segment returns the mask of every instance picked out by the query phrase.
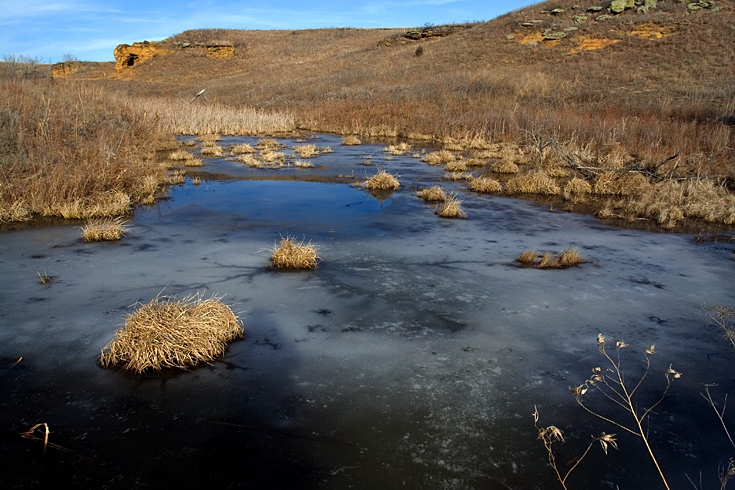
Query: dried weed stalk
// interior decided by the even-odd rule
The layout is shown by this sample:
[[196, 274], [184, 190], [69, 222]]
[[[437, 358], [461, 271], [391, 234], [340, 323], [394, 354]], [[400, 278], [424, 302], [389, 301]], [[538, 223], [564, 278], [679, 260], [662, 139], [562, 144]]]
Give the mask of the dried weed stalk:
[[[587, 412], [632, 434], [641, 438], [666, 488], [670, 488], [650, 445], [648, 437], [648, 432], [643, 426], [651, 412], [662, 402], [669, 390], [673, 379], [678, 379], [682, 375], [670, 366], [664, 373], [667, 385], [660, 397], [647, 409], [639, 408], [639, 402], [635, 396], [636, 392], [642, 385], [650, 370], [651, 365], [650, 358], [654, 353], [655, 344], [645, 349], [645, 371], [635, 384], [626, 381], [621, 364], [620, 351], [629, 345], [619, 340], [615, 344], [615, 355], [611, 356], [608, 352], [606, 346], [614, 339], [605, 337], [601, 334], [597, 335], [597, 347], [609, 364], [607, 370], [597, 367], [592, 370], [592, 376], [579, 386], [569, 388], [578, 404]], [[602, 394], [609, 401], [628, 412], [632, 418], [634, 425], [630, 426], [614, 420], [591, 408], [587, 405], [584, 396], [591, 387]]]

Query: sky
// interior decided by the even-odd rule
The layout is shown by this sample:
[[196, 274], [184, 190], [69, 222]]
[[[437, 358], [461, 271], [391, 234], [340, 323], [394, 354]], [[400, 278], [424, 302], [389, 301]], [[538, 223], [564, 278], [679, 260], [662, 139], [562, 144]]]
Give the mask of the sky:
[[0, 56], [29, 56], [45, 63], [60, 62], [66, 54], [85, 61], [114, 61], [113, 50], [119, 44], [143, 41], [159, 41], [189, 29], [210, 28], [255, 29], [300, 29], [342, 27], [368, 28], [391, 27], [415, 27], [427, 25], [490, 20], [502, 14], [536, 2], [529, 0], [428, 0], [393, 1], [389, 0], [329, 0], [314, 2], [299, 0], [252, 0], [246, 1], [170, 0], [141, 2], [101, 0], [0, 0]]

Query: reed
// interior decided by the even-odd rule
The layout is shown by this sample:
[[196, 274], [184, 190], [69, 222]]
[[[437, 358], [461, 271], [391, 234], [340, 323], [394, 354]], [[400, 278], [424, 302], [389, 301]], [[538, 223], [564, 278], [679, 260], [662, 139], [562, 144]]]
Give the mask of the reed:
[[482, 193], [496, 193], [502, 191], [502, 186], [499, 181], [490, 178], [484, 177], [477, 177], [469, 180], [468, 188], [472, 191]]
[[422, 189], [416, 192], [418, 197], [427, 201], [444, 201], [448, 198], [444, 190], [441, 186], [432, 186], [434, 187]]
[[367, 189], [376, 190], [396, 190], [400, 188], [400, 184], [397, 178], [384, 170], [382, 170], [375, 175], [371, 177], [366, 181], [365, 186]]
[[455, 218], [464, 219], [467, 215], [461, 208], [462, 201], [458, 199], [454, 193], [448, 196], [439, 206], [436, 211], [436, 214], [440, 217], [444, 218], [457, 219]]
[[82, 239], [87, 242], [108, 241], [113, 241], [120, 240], [129, 230], [127, 226], [128, 221], [121, 217], [112, 218], [108, 217], [88, 220], [81, 229], [82, 233]]

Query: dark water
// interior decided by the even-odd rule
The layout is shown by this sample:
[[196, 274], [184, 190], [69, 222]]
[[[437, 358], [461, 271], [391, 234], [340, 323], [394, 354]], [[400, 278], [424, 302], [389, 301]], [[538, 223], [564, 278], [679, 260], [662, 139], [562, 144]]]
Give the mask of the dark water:
[[[717, 486], [717, 467], [735, 454], [712, 408], [702, 399], [703, 383], [720, 383], [711, 392], [720, 403], [735, 387], [731, 368], [735, 351], [705, 316], [700, 303], [735, 305], [733, 249], [726, 243], [696, 243], [692, 235], [666, 235], [606, 226], [590, 216], [553, 212], [529, 202], [463, 193], [460, 184], [442, 182], [446, 189], [460, 191], [467, 220], [442, 220], [414, 194], [417, 187], [434, 185], [444, 171], [404, 156], [385, 161], [381, 146], [340, 147], [337, 137], [324, 136], [312, 142], [336, 152], [311, 159], [317, 169], [252, 170], [227, 159], [212, 159], [204, 170], [237, 178], [173, 188], [170, 199], [151, 209], [137, 209], [130, 233], [118, 243], [83, 244], [77, 224], [16, 231], [0, 234], [0, 448], [1, 488], [355, 488], [517, 489], [558, 487], [530, 415], [537, 405], [543, 426], [559, 426], [568, 442], [558, 446], [557, 461], [569, 468], [595, 435], [615, 433], [620, 450], [593, 448], [566, 483], [569, 488], [663, 488], [641, 439], [585, 413], [566, 388], [581, 383], [604, 361], [594, 344], [598, 332], [630, 343], [620, 356], [628, 381], [644, 373], [643, 348], [657, 344], [649, 375], [635, 396], [640, 407], [650, 406], [666, 386], [664, 372], [670, 365], [684, 373], [644, 425], [672, 489], [690, 487], [687, 476], [709, 488]], [[223, 295], [243, 321], [247, 338], [232, 344], [224, 358], [195, 371], [138, 379], [97, 366], [97, 357], [138, 301], [146, 303], [161, 292], [181, 296], [194, 293]], [[315, 242], [324, 261], [316, 271], [289, 273], [268, 271], [269, 250], [286, 233]], [[374, 196], [350, 184], [238, 179], [294, 176], [308, 180], [354, 175], [357, 183], [376, 172], [377, 165], [399, 175], [403, 187], [392, 195]], [[576, 269], [544, 271], [518, 268], [514, 261], [525, 249], [560, 251], [575, 245], [588, 261]], [[48, 423], [51, 441], [67, 450], [48, 447], [18, 435], [39, 423]], [[625, 412], [589, 391], [590, 404], [611, 418], [630, 424]], [[38, 272], [52, 276], [50, 285], [38, 284]], [[231, 142], [256, 142], [249, 138], [232, 138]]]

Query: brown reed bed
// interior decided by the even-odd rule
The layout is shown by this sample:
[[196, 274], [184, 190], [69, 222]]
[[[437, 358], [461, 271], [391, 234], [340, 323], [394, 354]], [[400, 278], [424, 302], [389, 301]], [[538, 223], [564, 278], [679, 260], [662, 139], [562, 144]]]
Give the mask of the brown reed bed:
[[122, 217], [116, 217], [114, 218], [109, 217], [103, 218], [90, 219], [81, 227], [82, 235], [82, 239], [86, 242], [111, 241], [120, 240], [129, 230], [127, 226], [128, 221]]
[[554, 269], [563, 269], [579, 265], [585, 262], [585, 259], [580, 255], [577, 247], [572, 247], [559, 253], [554, 253], [548, 252], [541, 254], [535, 250], [528, 250], [522, 253], [516, 260], [525, 267], [531, 267], [539, 269], [553, 268]]
[[463, 219], [467, 217], [466, 213], [461, 208], [462, 201], [457, 198], [455, 192], [446, 197], [445, 201], [438, 206], [436, 213], [439, 217], [453, 219]]
[[448, 198], [444, 190], [441, 186], [432, 186], [434, 187], [422, 189], [416, 192], [418, 197], [427, 201], [444, 201]]
[[149, 304], [139, 305], [135, 312], [126, 317], [124, 328], [118, 329], [112, 341], [102, 349], [100, 360], [102, 367], [116, 367], [135, 374], [145, 374], [166, 369], [189, 369], [203, 363], [208, 363], [224, 355], [228, 344], [244, 336], [243, 328], [240, 321], [230, 308], [215, 296], [205, 300], [197, 294], [180, 299], [156, 296]]
[[384, 170], [382, 170], [367, 180], [365, 184], [365, 188], [372, 190], [396, 190], [400, 188], [400, 184], [397, 178]]
[[273, 267], [277, 269], [297, 270], [302, 269], [316, 269], [321, 259], [318, 255], [316, 246], [310, 243], [304, 244], [304, 240], [297, 242], [292, 236], [287, 236], [281, 239], [280, 244], [274, 247], [271, 258]]

